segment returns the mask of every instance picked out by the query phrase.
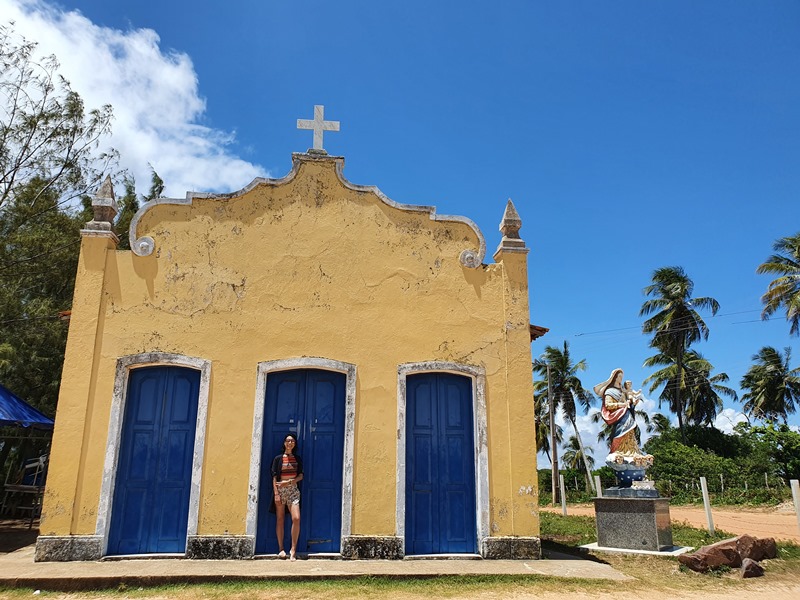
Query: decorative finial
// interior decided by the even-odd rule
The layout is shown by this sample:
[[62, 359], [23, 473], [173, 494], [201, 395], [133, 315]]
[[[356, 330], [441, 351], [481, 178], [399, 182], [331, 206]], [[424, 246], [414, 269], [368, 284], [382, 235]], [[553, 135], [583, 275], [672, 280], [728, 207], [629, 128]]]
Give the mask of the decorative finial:
[[107, 176], [100, 187], [92, 201], [93, 215], [93, 219], [87, 222], [83, 231], [85, 235], [105, 233], [117, 238], [113, 231], [113, 223], [114, 219], [118, 213], [118, 206], [116, 201], [112, 182], [110, 176]]
[[503, 234], [507, 238], [519, 239], [519, 231], [523, 223], [510, 198], [508, 200], [499, 229]]
[[314, 120], [297, 119], [297, 129], [313, 130], [313, 147], [312, 149], [320, 153], [326, 153], [323, 147], [323, 131], [340, 131], [340, 121], [324, 121], [324, 105], [314, 105]]
[[499, 229], [504, 234], [500, 244], [497, 249], [496, 254], [502, 251], [519, 252], [523, 252], [527, 253], [529, 250], [525, 245], [524, 241], [520, 238], [519, 233], [522, 225], [522, 221], [510, 198], [507, 203]]

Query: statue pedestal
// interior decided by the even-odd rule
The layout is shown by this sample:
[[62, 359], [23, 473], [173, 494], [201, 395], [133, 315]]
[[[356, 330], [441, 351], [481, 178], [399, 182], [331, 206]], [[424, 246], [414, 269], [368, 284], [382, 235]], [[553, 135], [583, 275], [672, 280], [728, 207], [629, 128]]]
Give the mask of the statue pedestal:
[[608, 497], [614, 493], [614, 487], [604, 491], [604, 497], [594, 498], [596, 518], [597, 540], [598, 546], [603, 547], [639, 550], [659, 551], [673, 548], [673, 543], [669, 509], [669, 498], [639, 496], [636, 492], [651, 492], [651, 490], [636, 490], [629, 488], [623, 488], [626, 496]]
[[603, 497], [632, 498], [660, 498], [659, 491], [653, 488], [615, 487], [605, 489], [603, 492]]

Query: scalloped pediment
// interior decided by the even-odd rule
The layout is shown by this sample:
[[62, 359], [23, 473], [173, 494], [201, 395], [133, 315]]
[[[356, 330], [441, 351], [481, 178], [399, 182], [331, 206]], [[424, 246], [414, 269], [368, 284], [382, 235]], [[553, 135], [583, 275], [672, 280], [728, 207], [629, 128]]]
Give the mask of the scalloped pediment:
[[[134, 254], [143, 257], [151, 255], [159, 244], [159, 230], [163, 231], [166, 221], [174, 219], [178, 208], [190, 209], [177, 220], [192, 219], [191, 209], [199, 208], [201, 204], [218, 203], [219, 210], [209, 212], [208, 207], [203, 211], [206, 221], [212, 213], [223, 219], [234, 219], [226, 207], [238, 201], [254, 203], [248, 219], [260, 211], [261, 217], [280, 222], [288, 205], [305, 201], [310, 212], [327, 202], [351, 202], [353, 211], [360, 211], [369, 200], [382, 211], [403, 214], [402, 227], [407, 233], [438, 227], [437, 236], [463, 240], [463, 247], [458, 253], [458, 259], [463, 266], [474, 269], [482, 264], [486, 251], [485, 239], [476, 224], [467, 217], [437, 214], [435, 207], [397, 203], [384, 195], [377, 187], [352, 184], [343, 175], [344, 158], [311, 153], [294, 153], [292, 170], [281, 179], [257, 178], [240, 190], [229, 194], [187, 193], [186, 198], [158, 198], [142, 206], [132, 219], [129, 233], [130, 245]], [[441, 230], [442, 226], [453, 232]]]

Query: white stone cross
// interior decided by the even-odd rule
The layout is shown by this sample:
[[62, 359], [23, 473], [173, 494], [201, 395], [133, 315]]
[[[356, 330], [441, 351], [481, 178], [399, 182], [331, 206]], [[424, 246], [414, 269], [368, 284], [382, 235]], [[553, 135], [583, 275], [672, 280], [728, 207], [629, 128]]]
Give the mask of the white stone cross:
[[314, 120], [297, 119], [297, 129], [313, 130], [314, 134], [313, 139], [313, 149], [323, 150], [323, 131], [340, 131], [340, 123], [337, 121], [324, 121], [324, 105], [314, 105]]

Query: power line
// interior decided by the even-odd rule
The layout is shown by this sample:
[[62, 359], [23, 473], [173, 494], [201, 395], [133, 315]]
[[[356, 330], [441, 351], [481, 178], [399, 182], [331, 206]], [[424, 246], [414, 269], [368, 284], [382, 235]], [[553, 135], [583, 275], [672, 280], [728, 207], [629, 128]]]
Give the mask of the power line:
[[[572, 336], [577, 337], [587, 336], [605, 333], [609, 333], [632, 330], [640, 329], [644, 326], [642, 324], [637, 326], [633, 326], [611, 329], [577, 333]], [[750, 309], [752, 310], [738, 311], [714, 315], [712, 315], [707, 319], [713, 319], [721, 317], [752, 313], [757, 312], [761, 312], [761, 309]], [[733, 322], [729, 324], [749, 323], [753, 322], [768, 321], [772, 319], [769, 316], [768, 318], [748, 321], [743, 321]], [[691, 325], [686, 327], [672, 330], [674, 331], [680, 331], [694, 329]]]

